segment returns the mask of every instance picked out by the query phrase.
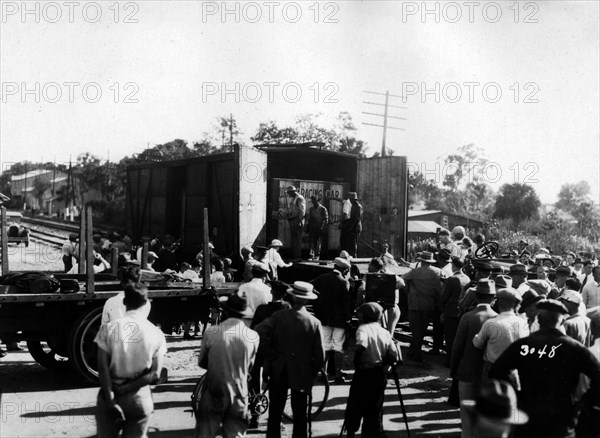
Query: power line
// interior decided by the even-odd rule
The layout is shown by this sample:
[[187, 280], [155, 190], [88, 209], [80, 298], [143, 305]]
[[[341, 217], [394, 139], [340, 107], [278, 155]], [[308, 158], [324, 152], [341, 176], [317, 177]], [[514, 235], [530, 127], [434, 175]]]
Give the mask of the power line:
[[362, 125], [374, 126], [383, 128], [382, 144], [381, 155], [382, 157], [386, 155], [386, 143], [387, 131], [388, 129], [397, 130], [405, 130], [404, 128], [396, 127], [388, 125], [388, 119], [407, 120], [406, 118], [402, 117], [393, 116], [388, 113], [389, 108], [408, 109], [407, 107], [392, 105], [388, 102], [390, 97], [399, 98], [403, 98], [402, 96], [390, 94], [388, 90], [384, 93], [371, 91], [362, 91], [365, 93], [375, 95], [385, 96], [385, 101], [382, 105], [382, 103], [363, 101], [363, 103], [368, 105], [383, 106], [385, 110], [383, 114], [368, 112], [361, 112], [364, 114], [383, 118], [383, 125], [371, 123], [363, 122]]

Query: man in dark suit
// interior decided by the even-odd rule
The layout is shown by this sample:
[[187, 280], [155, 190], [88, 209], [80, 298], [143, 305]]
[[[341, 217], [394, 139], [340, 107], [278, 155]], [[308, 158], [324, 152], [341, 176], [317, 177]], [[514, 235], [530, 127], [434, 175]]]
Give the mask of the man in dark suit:
[[540, 330], [511, 344], [494, 363], [489, 373], [490, 378], [507, 380], [513, 369], [518, 371], [521, 387], [518, 397], [518, 405], [529, 417], [529, 421], [526, 425], [516, 428], [515, 438], [568, 438], [575, 437], [575, 427], [577, 423], [578, 409], [574, 404], [572, 396], [579, 383], [581, 373], [585, 374], [590, 380], [589, 399], [591, 405], [595, 406], [596, 412], [600, 403], [600, 361], [582, 344], [561, 332], [561, 326], [568, 311], [560, 301], [548, 299], [538, 302]]
[[309, 314], [305, 307], [306, 303], [317, 298], [312, 284], [298, 281], [288, 291], [293, 300], [292, 309], [279, 311], [256, 327], [261, 339], [270, 349], [264, 366], [270, 381], [269, 394], [270, 399], [267, 438], [280, 438], [281, 434], [280, 423], [288, 392], [291, 389], [291, 401], [293, 416], [293, 438], [307, 438], [307, 418], [308, 396], [311, 392], [314, 379], [324, 363], [325, 357], [322, 341], [322, 329], [320, 321]]
[[341, 370], [346, 328], [352, 317], [351, 299], [349, 290], [351, 285], [345, 277], [350, 269], [350, 262], [339, 257], [334, 260], [334, 270], [321, 275], [312, 281], [314, 287], [320, 295], [313, 305], [314, 314], [321, 322], [324, 336], [323, 342], [327, 357], [328, 373], [334, 375], [336, 383], [345, 383]]
[[[485, 321], [498, 315], [491, 308], [490, 304], [496, 296], [494, 281], [487, 279], [480, 279], [475, 292], [475, 296], [478, 303], [477, 307], [463, 315], [458, 325], [450, 359], [450, 376], [458, 381], [459, 396], [461, 400], [470, 400], [475, 399], [479, 389], [483, 364], [483, 350], [477, 349], [472, 342], [475, 335], [479, 332]], [[461, 404], [460, 416], [463, 427], [462, 432], [462, 438], [472, 438], [470, 419], [467, 411]]]
[[350, 215], [342, 221], [340, 225], [341, 233], [340, 238], [341, 250], [345, 250], [353, 257], [357, 256], [358, 239], [362, 230], [362, 224], [363, 208], [358, 200], [358, 196], [356, 192], [349, 192], [348, 195], [351, 205]]
[[459, 298], [464, 288], [468, 286], [470, 282], [470, 278], [464, 273], [462, 269], [464, 265], [459, 257], [452, 257], [452, 267], [453, 275], [446, 280], [443, 290], [441, 300], [442, 313], [441, 315], [444, 331], [444, 335], [447, 352], [446, 364], [449, 366], [452, 349], [456, 333], [460, 316], [459, 302]]

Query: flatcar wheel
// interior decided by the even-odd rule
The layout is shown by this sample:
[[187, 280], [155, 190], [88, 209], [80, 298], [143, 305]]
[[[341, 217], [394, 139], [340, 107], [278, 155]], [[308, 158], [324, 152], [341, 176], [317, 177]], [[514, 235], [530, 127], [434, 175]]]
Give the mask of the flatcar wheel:
[[51, 342], [35, 341], [29, 340], [31, 341], [27, 341], [27, 346], [30, 354], [37, 363], [48, 369], [56, 371], [62, 371], [66, 369], [69, 363], [68, 357], [65, 354], [63, 349]]
[[100, 328], [102, 313], [102, 307], [99, 307], [81, 316], [75, 324], [71, 332], [69, 340], [69, 355], [74, 369], [82, 379], [90, 383], [98, 384], [97, 346], [94, 340]]

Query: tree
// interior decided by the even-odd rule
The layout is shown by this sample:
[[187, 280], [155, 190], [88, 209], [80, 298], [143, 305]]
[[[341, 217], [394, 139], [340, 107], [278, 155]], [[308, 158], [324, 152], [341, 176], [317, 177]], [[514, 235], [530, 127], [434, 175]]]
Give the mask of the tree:
[[568, 213], [572, 213], [577, 209], [580, 204], [591, 201], [589, 198], [591, 190], [589, 183], [586, 181], [581, 181], [575, 184], [571, 184], [567, 183], [562, 185], [558, 195], [558, 201], [556, 204], [556, 208]]
[[534, 188], [525, 184], [517, 183], [512, 184], [505, 184], [500, 187], [499, 193], [495, 203], [493, 217], [512, 219], [517, 224], [528, 219], [535, 219], [539, 218], [539, 210], [541, 203], [537, 194]]
[[579, 235], [597, 239], [600, 231], [600, 208], [592, 201], [587, 202], [583, 202], [576, 206], [572, 212], [573, 216], [578, 222]]
[[454, 192], [460, 189], [462, 183], [467, 182], [464, 184], [475, 183], [477, 184], [482, 182], [482, 175], [481, 170], [486, 164], [488, 160], [482, 156], [483, 150], [472, 143], [458, 148], [457, 153], [448, 155], [444, 160], [445, 165], [444, 168], [442, 184]]
[[303, 114], [298, 116], [295, 120], [294, 125], [281, 128], [272, 121], [261, 123], [256, 133], [251, 139], [253, 142], [261, 144], [290, 144], [312, 142], [321, 142], [325, 144], [324, 148], [330, 150], [344, 152], [364, 157], [366, 145], [363, 141], [356, 138], [354, 134], [357, 130], [353, 123], [350, 115], [346, 112], [341, 112], [338, 116], [336, 122], [333, 127], [329, 128], [322, 126], [319, 121], [320, 114]]
[[79, 193], [80, 201], [80, 205], [84, 205], [85, 194], [92, 190], [96, 190], [101, 192], [103, 184], [104, 186], [108, 178], [108, 173], [98, 157], [97, 157], [87, 152], [78, 156], [76, 165], [73, 172]]
[[47, 178], [43, 177], [36, 177], [33, 183], [33, 195], [38, 201], [40, 209], [42, 208], [43, 204], [43, 197], [46, 191], [50, 188], [52, 184]]

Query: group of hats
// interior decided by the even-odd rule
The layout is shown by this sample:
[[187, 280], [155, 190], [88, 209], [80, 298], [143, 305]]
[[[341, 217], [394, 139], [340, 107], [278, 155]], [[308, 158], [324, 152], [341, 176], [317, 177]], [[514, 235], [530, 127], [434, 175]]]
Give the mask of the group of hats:
[[[241, 295], [236, 291], [228, 295], [221, 303], [222, 308], [229, 313], [235, 316], [244, 317], [248, 317], [248, 304], [245, 294]], [[318, 296], [314, 289], [313, 285], [310, 283], [301, 281], [297, 281], [287, 288], [286, 292], [292, 296], [306, 300], [314, 300], [318, 298]]]

